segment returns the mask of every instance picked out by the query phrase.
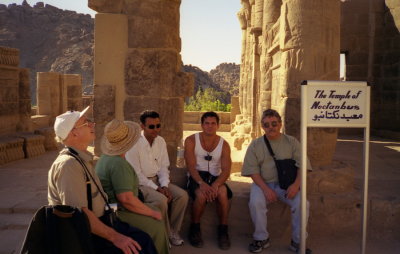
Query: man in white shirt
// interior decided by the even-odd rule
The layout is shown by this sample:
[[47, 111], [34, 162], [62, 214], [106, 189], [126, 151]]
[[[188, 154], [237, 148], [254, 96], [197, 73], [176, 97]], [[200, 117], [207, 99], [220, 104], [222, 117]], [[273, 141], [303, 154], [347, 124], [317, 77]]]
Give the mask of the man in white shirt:
[[[165, 140], [159, 135], [161, 128], [160, 118], [158, 112], [146, 110], [140, 115], [142, 134], [138, 141], [126, 154], [126, 159], [133, 167], [139, 179], [140, 189], [142, 192], [146, 203], [149, 203], [159, 207], [166, 222], [166, 227], [171, 244], [178, 246], [183, 245], [183, 241], [179, 234], [188, 201], [188, 195], [186, 191], [173, 184], [170, 183], [169, 172], [169, 161], [166, 144]], [[167, 213], [170, 209], [170, 214]]]

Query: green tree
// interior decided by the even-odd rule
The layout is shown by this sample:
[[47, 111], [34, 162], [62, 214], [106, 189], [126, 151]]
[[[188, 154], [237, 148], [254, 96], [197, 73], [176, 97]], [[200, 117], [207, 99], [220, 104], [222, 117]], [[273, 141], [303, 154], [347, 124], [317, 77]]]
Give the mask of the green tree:
[[203, 91], [200, 87], [199, 89], [195, 95], [189, 98], [188, 103], [185, 104], [184, 109], [187, 111], [220, 111], [229, 112], [231, 109], [231, 104], [226, 104], [222, 102], [221, 102], [220, 98], [222, 98], [225, 96], [224, 92], [220, 92], [212, 88], [207, 88]]

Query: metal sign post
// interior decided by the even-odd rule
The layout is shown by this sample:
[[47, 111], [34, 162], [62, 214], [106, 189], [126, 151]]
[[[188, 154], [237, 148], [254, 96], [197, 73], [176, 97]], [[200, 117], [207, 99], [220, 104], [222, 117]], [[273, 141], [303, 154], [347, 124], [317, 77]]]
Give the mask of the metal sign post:
[[306, 211], [307, 169], [306, 165], [307, 159], [307, 127], [364, 128], [364, 177], [363, 200], [362, 238], [361, 253], [365, 254], [367, 223], [368, 181], [369, 171], [369, 155], [370, 115], [370, 88], [366, 82], [317, 81], [303, 81], [301, 88], [301, 169], [301, 203], [301, 234], [300, 253], [305, 254], [306, 228]]

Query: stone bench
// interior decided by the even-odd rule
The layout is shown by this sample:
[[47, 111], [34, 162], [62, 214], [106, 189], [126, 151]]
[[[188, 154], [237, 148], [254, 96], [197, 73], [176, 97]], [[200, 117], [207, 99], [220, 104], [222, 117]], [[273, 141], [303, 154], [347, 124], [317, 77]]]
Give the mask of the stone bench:
[[40, 135], [44, 137], [44, 146], [45, 150], [49, 151], [50, 150], [55, 150], [58, 148], [58, 144], [55, 139], [55, 133], [54, 128], [50, 127], [48, 127], [44, 128], [36, 129], [34, 133]]
[[45, 139], [44, 136], [30, 133], [16, 133], [15, 136], [23, 139], [23, 145], [24, 157], [27, 158], [35, 157], [45, 153], [44, 142]]
[[3, 164], [17, 160], [23, 159], [25, 156], [23, 148], [24, 140], [23, 138], [15, 137], [1, 137], [0, 140], [0, 164]]

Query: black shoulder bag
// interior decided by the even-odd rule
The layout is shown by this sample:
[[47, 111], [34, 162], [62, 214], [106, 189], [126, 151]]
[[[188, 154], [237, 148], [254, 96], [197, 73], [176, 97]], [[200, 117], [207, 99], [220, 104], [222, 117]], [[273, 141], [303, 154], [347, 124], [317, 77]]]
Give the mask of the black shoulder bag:
[[277, 160], [270, 144], [268, 140], [264, 134], [264, 140], [267, 147], [269, 151], [275, 162], [278, 174], [279, 185], [281, 189], [287, 190], [287, 189], [295, 180], [297, 176], [297, 173], [298, 169], [295, 165], [296, 161], [292, 159], [289, 159]]

